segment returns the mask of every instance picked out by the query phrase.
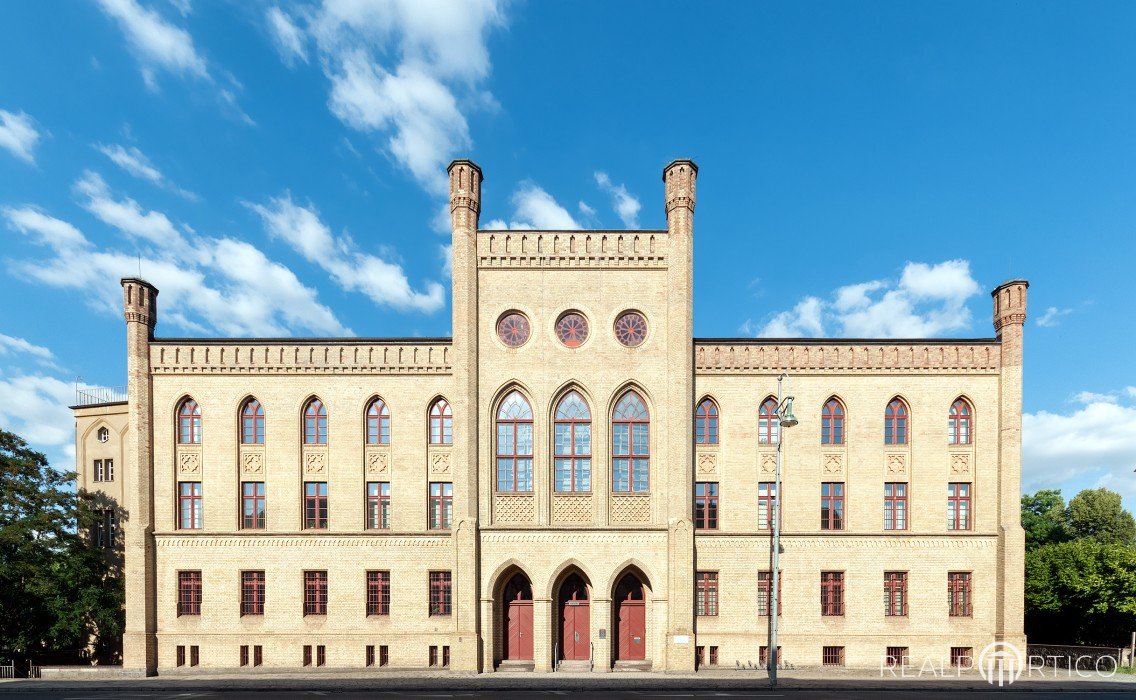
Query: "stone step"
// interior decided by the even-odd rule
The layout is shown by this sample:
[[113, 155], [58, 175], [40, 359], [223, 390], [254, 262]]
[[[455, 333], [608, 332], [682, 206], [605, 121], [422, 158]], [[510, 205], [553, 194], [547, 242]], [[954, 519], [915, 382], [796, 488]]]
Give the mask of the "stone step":
[[559, 662], [558, 671], [567, 672], [589, 672], [591, 669], [591, 662], [588, 660], [563, 660]]

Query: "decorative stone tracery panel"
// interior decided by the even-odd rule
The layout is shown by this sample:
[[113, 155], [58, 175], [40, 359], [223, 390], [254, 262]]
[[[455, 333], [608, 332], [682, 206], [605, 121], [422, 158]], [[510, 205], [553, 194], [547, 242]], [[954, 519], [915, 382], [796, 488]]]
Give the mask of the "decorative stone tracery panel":
[[320, 477], [325, 477], [327, 470], [327, 455], [325, 450], [319, 449], [317, 450], [306, 448], [302, 456], [303, 473], [305, 476]]
[[494, 521], [500, 523], [532, 523], [535, 518], [535, 498], [531, 495], [510, 495], [496, 494], [494, 501]]
[[970, 452], [957, 452], [951, 454], [950, 461], [950, 471], [951, 475], [971, 475], [971, 463], [972, 461]]
[[588, 494], [575, 494], [571, 495], [553, 495], [552, 519], [559, 523], [584, 523], [592, 521], [592, 496]]
[[839, 476], [844, 474], [844, 457], [843, 453], [827, 453], [822, 455], [822, 473], [825, 475]]
[[623, 524], [636, 523], [647, 523], [650, 519], [650, 496], [620, 496], [612, 496], [611, 503], [611, 522]]
[[241, 472], [243, 476], [254, 477], [263, 477], [264, 472], [265, 458], [263, 450], [255, 449], [242, 449], [240, 459]]
[[428, 458], [429, 473], [432, 478], [445, 479], [449, 479], [451, 472], [451, 454], [449, 449], [445, 449], [431, 448]]
[[179, 477], [196, 478], [200, 478], [201, 472], [201, 455], [199, 447], [179, 447], [177, 451], [176, 463]]
[[365, 456], [365, 474], [369, 477], [378, 477], [388, 475], [390, 466], [390, 455], [387, 449], [367, 448]]
[[714, 453], [698, 453], [697, 460], [697, 470], [699, 474], [711, 475], [716, 473], [718, 464], [717, 455]]
[[908, 472], [908, 455], [905, 453], [889, 453], [885, 455], [885, 471], [888, 476], [905, 476]]
[[775, 452], [768, 452], [766, 453], [760, 453], [759, 460], [760, 470], [763, 475], [775, 475], [777, 458]]

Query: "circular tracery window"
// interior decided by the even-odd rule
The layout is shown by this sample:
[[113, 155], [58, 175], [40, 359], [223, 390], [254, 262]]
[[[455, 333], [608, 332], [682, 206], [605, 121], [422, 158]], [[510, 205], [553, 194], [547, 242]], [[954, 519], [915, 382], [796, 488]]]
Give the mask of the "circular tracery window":
[[615, 334], [620, 343], [628, 347], [638, 347], [644, 340], [647, 333], [647, 323], [642, 314], [629, 310], [618, 317], [615, 324]]
[[530, 338], [530, 325], [528, 319], [522, 314], [518, 312], [509, 312], [498, 321], [497, 332], [500, 339], [506, 346], [515, 348], [521, 346]]
[[560, 317], [555, 326], [556, 337], [567, 347], [572, 348], [578, 347], [586, 341], [589, 331], [587, 319], [581, 314], [576, 312], [569, 312]]

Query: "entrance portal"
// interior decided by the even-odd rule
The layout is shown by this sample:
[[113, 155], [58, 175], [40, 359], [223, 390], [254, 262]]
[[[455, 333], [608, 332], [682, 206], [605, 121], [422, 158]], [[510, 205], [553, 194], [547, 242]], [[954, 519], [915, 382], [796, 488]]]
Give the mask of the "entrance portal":
[[531, 585], [525, 574], [518, 573], [511, 578], [504, 590], [504, 659], [509, 661], [520, 660], [530, 661], [534, 659], [533, 642], [533, 605]]
[[588, 660], [590, 656], [590, 603], [586, 584], [578, 574], [571, 574], [561, 585], [559, 593], [560, 627], [560, 658], [564, 660]]
[[630, 661], [645, 660], [646, 656], [645, 612], [644, 589], [643, 584], [634, 574], [628, 573], [620, 581], [616, 589], [617, 618], [616, 631], [616, 661]]

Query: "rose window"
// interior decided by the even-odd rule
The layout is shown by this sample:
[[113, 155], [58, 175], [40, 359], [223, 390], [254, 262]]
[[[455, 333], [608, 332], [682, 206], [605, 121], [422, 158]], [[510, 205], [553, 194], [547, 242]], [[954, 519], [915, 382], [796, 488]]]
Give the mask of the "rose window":
[[587, 339], [589, 330], [586, 318], [579, 313], [571, 312], [562, 316], [557, 322], [555, 328], [556, 336], [566, 347], [575, 348], [583, 344]]
[[644, 340], [647, 333], [647, 323], [642, 314], [632, 311], [628, 311], [619, 316], [615, 324], [615, 334], [620, 343], [628, 347], [638, 347]]
[[506, 314], [500, 319], [497, 325], [497, 332], [500, 339], [506, 346], [515, 348], [521, 346], [530, 338], [530, 325], [528, 320], [523, 314], [516, 312]]

